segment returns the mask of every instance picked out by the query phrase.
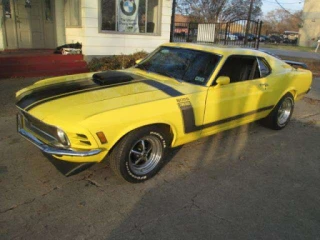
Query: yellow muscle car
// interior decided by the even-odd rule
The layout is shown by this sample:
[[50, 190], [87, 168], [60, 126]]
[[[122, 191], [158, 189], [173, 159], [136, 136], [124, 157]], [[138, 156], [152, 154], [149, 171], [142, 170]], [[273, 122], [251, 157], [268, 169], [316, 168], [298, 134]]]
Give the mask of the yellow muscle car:
[[172, 44], [162, 45], [133, 67], [125, 70], [82, 74], [44, 79], [16, 93], [17, 118], [18, 132], [42, 150], [56, 166], [60, 170], [66, 175], [71, 175], [92, 164], [108, 158], [111, 167], [117, 175], [130, 182], [142, 182], [154, 176], [163, 166], [169, 148], [178, 146], [218, 132], [261, 119], [263, 123], [273, 129], [283, 129], [288, 123], [293, 111], [295, 101], [300, 100], [310, 89], [313, 75], [309, 70], [294, 68], [283, 61], [260, 51], [245, 49], [232, 49], [180, 43]]

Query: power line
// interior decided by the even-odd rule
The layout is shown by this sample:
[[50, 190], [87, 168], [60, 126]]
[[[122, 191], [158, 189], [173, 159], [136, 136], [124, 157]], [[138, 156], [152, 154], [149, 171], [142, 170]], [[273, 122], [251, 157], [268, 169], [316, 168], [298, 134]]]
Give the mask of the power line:
[[278, 1], [279, 0], [275, 0], [276, 3], [285, 11], [292, 16], [299, 19], [299, 20], [303, 21], [301, 18], [293, 14], [281, 5]]
[[[281, 4], [300, 4], [304, 2], [302, 1], [300, 1], [298, 2], [283, 3], [278, 3]], [[264, 2], [272, 3], [275, 4], [279, 4], [277, 3], [272, 1], [268, 1], [264, 0]]]

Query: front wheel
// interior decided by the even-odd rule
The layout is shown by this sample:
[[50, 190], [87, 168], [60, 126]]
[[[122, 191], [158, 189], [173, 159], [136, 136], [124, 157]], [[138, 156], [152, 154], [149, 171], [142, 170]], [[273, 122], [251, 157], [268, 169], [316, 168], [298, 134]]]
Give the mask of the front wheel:
[[109, 157], [110, 161], [110, 165], [114, 172], [123, 179], [129, 182], [136, 183], [142, 182], [153, 177], [162, 168], [169, 144], [169, 137], [165, 130], [160, 127], [155, 126], [155, 127], [150, 126], [150, 127], [141, 128], [129, 133], [120, 140], [111, 152]]
[[294, 106], [294, 99], [291, 93], [286, 93], [288, 94], [284, 95], [275, 107], [265, 119], [262, 119], [262, 123], [268, 127], [272, 129], [279, 130], [284, 128], [289, 122], [291, 118], [293, 112]]

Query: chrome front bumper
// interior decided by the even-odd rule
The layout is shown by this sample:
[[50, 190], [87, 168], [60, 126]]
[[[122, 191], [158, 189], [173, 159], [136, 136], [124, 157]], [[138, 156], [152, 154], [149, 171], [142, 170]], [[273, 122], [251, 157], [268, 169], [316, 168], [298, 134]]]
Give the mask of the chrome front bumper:
[[46, 153], [51, 155], [68, 156], [84, 157], [91, 156], [99, 154], [102, 150], [100, 149], [94, 149], [86, 151], [78, 151], [70, 149], [63, 149], [55, 147], [50, 146], [46, 144], [30, 133], [23, 129], [22, 124], [21, 117], [18, 113], [17, 118], [17, 129], [18, 133], [22, 135], [25, 138], [36, 146], [42, 151]]

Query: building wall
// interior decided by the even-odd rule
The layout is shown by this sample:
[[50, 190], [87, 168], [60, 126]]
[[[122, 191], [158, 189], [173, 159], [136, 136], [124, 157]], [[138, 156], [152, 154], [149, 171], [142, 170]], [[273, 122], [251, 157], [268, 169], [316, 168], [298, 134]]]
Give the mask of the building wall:
[[171, 18], [172, 0], [162, 0], [162, 4], [160, 6], [162, 7], [161, 26], [160, 36], [138, 35], [133, 35], [117, 33], [103, 33], [99, 32], [99, 0], [81, 0], [82, 20], [82, 28], [66, 28], [66, 43], [74, 43], [79, 42], [83, 44], [83, 54], [87, 56], [112, 55], [128, 54], [143, 50], [149, 52], [153, 50], [161, 44], [169, 41], [170, 37], [170, 28]]
[[320, 36], [320, 5], [319, 0], [305, 0], [304, 2], [303, 15], [303, 27], [299, 30], [300, 36], [299, 45], [303, 46], [314, 47], [317, 45], [317, 41]]

